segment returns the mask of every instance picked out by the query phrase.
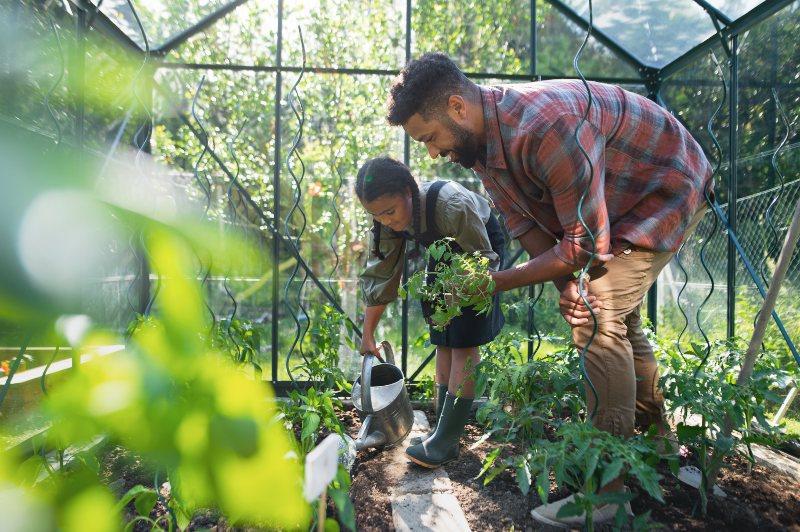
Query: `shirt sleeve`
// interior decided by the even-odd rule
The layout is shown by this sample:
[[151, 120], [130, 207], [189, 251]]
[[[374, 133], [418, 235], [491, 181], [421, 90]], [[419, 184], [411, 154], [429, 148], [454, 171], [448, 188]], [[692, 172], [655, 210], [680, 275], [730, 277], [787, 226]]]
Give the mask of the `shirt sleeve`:
[[455, 193], [450, 197], [437, 214], [437, 224], [442, 233], [451, 236], [465, 252], [470, 253], [477, 251], [480, 255], [489, 259], [491, 270], [497, 270], [499, 266], [499, 256], [492, 249], [491, 242], [486, 229], [486, 225], [480, 214], [481, 209], [476, 200], [470, 195]]
[[[610, 253], [610, 228], [605, 194], [605, 139], [591, 123], [586, 122], [581, 125], [582, 117], [569, 115], [561, 118], [543, 135], [534, 157], [533, 166], [539, 172], [551, 195], [555, 211], [563, 230], [563, 237], [554, 249], [555, 254], [567, 264], [578, 267], [583, 266], [593, 254]], [[585, 192], [580, 210], [584, 222], [579, 217], [579, 204]], [[580, 129], [577, 143], [574, 134], [580, 124]]]
[[494, 205], [501, 214], [505, 225], [510, 237], [514, 239], [518, 238], [537, 225], [535, 222], [522, 214], [514, 204], [498, 186], [493, 175], [488, 175], [482, 181], [485, 188]]
[[387, 304], [397, 299], [398, 295], [398, 290], [402, 275], [405, 252], [405, 239], [389, 232], [385, 226], [381, 226], [380, 249], [385, 258], [381, 259], [373, 254], [374, 244], [374, 236], [373, 231], [369, 231], [369, 239], [366, 265], [359, 278], [366, 306], [374, 306]]

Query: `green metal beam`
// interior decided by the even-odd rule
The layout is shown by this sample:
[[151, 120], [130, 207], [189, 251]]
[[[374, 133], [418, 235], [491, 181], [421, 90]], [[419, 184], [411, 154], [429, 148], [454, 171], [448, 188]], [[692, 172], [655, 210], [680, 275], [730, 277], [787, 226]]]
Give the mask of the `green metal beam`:
[[93, 4], [87, 0], [66, 0], [70, 6], [74, 8], [72, 13], [68, 13], [64, 8], [63, 13], [68, 16], [75, 16], [73, 12], [83, 12], [87, 13], [90, 27], [94, 29], [104, 36], [121, 45], [126, 51], [135, 53], [140, 55], [144, 53], [143, 49]]
[[157, 55], [165, 55], [179, 46], [195, 35], [203, 31], [248, 1], [249, 0], [233, 0], [205, 17], [192, 26], [175, 34], [153, 50], [153, 53]]
[[715, 17], [724, 24], [728, 26], [734, 21], [728, 17], [728, 16], [712, 5], [706, 0], [692, 0], [701, 7], [711, 15]]

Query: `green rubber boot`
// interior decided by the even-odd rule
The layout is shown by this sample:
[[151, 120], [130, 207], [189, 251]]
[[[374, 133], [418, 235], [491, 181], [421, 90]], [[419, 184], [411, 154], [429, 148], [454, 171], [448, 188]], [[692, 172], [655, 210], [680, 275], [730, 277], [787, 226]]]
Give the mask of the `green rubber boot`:
[[435, 414], [437, 421], [429, 432], [424, 436], [418, 436], [410, 439], [410, 445], [416, 445], [429, 438], [432, 437], [436, 429], [436, 425], [441, 414], [448, 389], [448, 384], [436, 384], [436, 395]]
[[473, 402], [472, 398], [459, 398], [448, 392], [442, 410], [434, 435], [420, 444], [410, 446], [406, 450], [407, 456], [415, 463], [424, 467], [436, 468], [458, 458], [460, 449], [459, 441], [470, 413], [471, 406]]

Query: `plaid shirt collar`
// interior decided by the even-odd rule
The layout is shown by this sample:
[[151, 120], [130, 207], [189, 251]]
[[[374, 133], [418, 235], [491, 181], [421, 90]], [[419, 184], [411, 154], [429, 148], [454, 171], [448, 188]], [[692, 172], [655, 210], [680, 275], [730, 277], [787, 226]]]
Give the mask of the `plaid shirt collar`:
[[[497, 110], [497, 99], [502, 96], [500, 90], [493, 87], [479, 86], [484, 117], [484, 123], [486, 142], [486, 168], [494, 168], [507, 170], [507, 165], [503, 147], [503, 142]], [[485, 169], [479, 160], [476, 165], [481, 173]]]

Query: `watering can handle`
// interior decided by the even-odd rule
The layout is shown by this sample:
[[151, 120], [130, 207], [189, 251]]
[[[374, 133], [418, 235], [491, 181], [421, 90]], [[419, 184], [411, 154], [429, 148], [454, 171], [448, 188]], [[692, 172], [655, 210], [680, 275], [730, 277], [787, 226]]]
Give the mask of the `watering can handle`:
[[372, 368], [375, 363], [376, 354], [370, 353], [365, 353], [363, 357], [361, 373], [361, 403], [362, 411], [367, 414], [373, 413], [370, 388]]
[[390, 364], [395, 365], [395, 360], [393, 350], [389, 342], [384, 339], [378, 347], [383, 349], [385, 361]]

